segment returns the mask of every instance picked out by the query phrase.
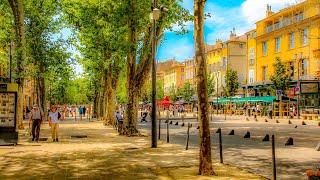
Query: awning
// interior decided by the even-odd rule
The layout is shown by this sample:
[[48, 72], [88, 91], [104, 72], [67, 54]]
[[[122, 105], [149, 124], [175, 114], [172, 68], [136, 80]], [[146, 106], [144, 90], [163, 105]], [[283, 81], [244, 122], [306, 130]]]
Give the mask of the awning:
[[[221, 104], [228, 103], [237, 103], [254, 102], [262, 102], [271, 103], [277, 98], [274, 96], [258, 96], [256, 97], [248, 97], [238, 98], [234, 97], [226, 98], [220, 98], [218, 99], [218, 103], [223, 103]], [[216, 103], [214, 100], [213, 103]]]

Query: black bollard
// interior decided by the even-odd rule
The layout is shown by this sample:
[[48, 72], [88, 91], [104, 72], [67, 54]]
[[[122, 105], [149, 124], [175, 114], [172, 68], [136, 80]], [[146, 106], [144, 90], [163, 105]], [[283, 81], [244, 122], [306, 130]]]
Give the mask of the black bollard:
[[267, 118], [266, 120], [265, 118], [265, 122], [268, 122]]
[[160, 141], [161, 133], [161, 119], [159, 119], [158, 132], [158, 138]]
[[186, 150], [188, 150], [189, 140], [189, 133], [190, 127], [190, 123], [188, 123], [187, 136]]
[[250, 136], [251, 136], [249, 131], [245, 134], [244, 138], [250, 138]]
[[190, 122], [190, 127], [192, 127], [192, 124]]
[[302, 125], [308, 125], [303, 121], [302, 121]]
[[176, 122], [175, 124], [177, 127], [178, 123], [178, 122]]
[[292, 124], [292, 123], [289, 119], [288, 124]]
[[200, 129], [200, 125], [199, 127], [198, 125], [196, 129]]
[[217, 133], [221, 133], [221, 128], [218, 128], [216, 132]]
[[280, 123], [277, 119], [276, 122], [276, 123]]
[[266, 134], [262, 141], [265, 142], [270, 141], [270, 139], [269, 134]]
[[170, 122], [171, 126], [173, 123], [171, 120]]
[[183, 122], [181, 126], [184, 127], [185, 125]]
[[221, 128], [218, 129], [221, 130], [217, 133], [219, 133], [219, 142], [220, 156], [220, 163], [223, 163], [223, 159], [222, 144], [222, 133]]
[[318, 124], [319, 128], [320, 126], [320, 121]]
[[235, 135], [235, 131], [233, 130], [232, 129], [228, 135]]
[[290, 137], [285, 144], [285, 146], [289, 146], [294, 145], [293, 140], [293, 139], [294, 138]]
[[297, 126], [296, 124], [295, 128], [299, 127]]
[[272, 172], [273, 176], [273, 180], [276, 180], [276, 164], [275, 149], [275, 138], [273, 134], [272, 137], [272, 166], [273, 174]]
[[[169, 143], [169, 123], [167, 123], [167, 143]], [[172, 121], [171, 120], [171, 122], [172, 122]]]
[[169, 121], [168, 118], [165, 122], [166, 123], [170, 122]]

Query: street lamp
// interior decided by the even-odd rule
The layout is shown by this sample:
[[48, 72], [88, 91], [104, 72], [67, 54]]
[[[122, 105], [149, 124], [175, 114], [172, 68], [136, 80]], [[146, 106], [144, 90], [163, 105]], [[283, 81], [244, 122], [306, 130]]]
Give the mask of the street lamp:
[[216, 76], [217, 87], [216, 90], [216, 95], [217, 109], [217, 114], [218, 116], [219, 108], [219, 101], [218, 103], [219, 94], [218, 90], [219, 86], [219, 77], [220, 71], [217, 71]]
[[302, 58], [302, 53], [300, 53], [299, 56], [299, 58], [297, 54], [295, 54], [295, 58], [298, 62], [298, 69], [297, 74], [298, 72], [297, 79], [297, 85], [299, 89], [299, 93], [297, 99], [297, 116], [299, 120], [300, 118], [300, 106], [299, 108], [300, 100], [300, 95], [301, 91], [300, 80], [300, 66]]
[[152, 122], [151, 135], [152, 133], [151, 140], [151, 147], [153, 148], [157, 148], [157, 121], [156, 105], [156, 57], [155, 59], [156, 51], [157, 36], [156, 31], [156, 21], [159, 20], [161, 12], [166, 12], [169, 10], [164, 6], [159, 6], [159, 8], [157, 8], [157, 0], [153, 0], [152, 12], [150, 14], [150, 19], [152, 23], [152, 49], [152, 110], [151, 114]]

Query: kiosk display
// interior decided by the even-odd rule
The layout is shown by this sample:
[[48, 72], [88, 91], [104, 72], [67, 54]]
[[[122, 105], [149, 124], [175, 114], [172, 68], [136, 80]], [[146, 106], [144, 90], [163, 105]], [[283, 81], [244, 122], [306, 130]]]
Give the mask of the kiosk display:
[[15, 119], [16, 95], [15, 93], [5, 92], [0, 92], [0, 127], [4, 127], [13, 128], [15, 127]]

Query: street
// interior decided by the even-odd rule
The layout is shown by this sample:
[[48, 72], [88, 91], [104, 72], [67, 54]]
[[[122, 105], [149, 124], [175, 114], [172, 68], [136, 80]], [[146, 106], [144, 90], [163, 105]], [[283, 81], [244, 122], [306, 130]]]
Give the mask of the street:
[[[315, 121], [304, 121], [308, 124], [305, 126], [301, 126], [301, 120], [291, 120], [294, 124], [288, 124], [288, 120], [278, 120], [281, 122], [277, 124], [275, 119], [265, 122], [265, 118], [260, 118], [258, 122], [254, 121], [252, 117], [250, 121], [246, 121], [245, 117], [235, 116], [227, 117], [227, 121], [224, 120], [224, 116], [215, 116], [211, 124], [212, 152], [213, 158], [217, 161], [219, 160], [218, 137], [216, 133], [217, 128], [222, 128], [223, 153], [224, 163], [234, 165], [245, 170], [252, 172], [271, 178], [272, 172], [271, 145], [271, 141], [267, 142], [262, 142], [263, 137], [267, 134], [271, 135], [275, 133], [276, 147], [277, 176], [281, 179], [306, 179], [305, 171], [313, 167], [313, 165], [320, 162], [320, 152], [314, 149], [320, 141], [320, 128]], [[185, 121], [185, 126], [181, 127], [182, 123], [180, 119], [178, 127], [174, 124], [178, 121], [176, 119], [170, 127], [170, 143], [186, 145], [187, 129], [187, 122], [193, 123], [190, 129], [190, 136], [189, 149], [198, 148], [198, 133], [196, 120], [191, 120]], [[166, 124], [162, 120], [161, 127], [161, 140], [166, 141]], [[149, 131], [151, 122], [138, 124], [143, 131]], [[294, 146], [284, 146], [289, 136], [293, 138], [294, 142]], [[248, 130], [251, 134], [251, 139], [246, 139], [242, 138]], [[228, 135], [233, 128], [235, 135]], [[296, 124], [299, 127], [295, 128]]]

